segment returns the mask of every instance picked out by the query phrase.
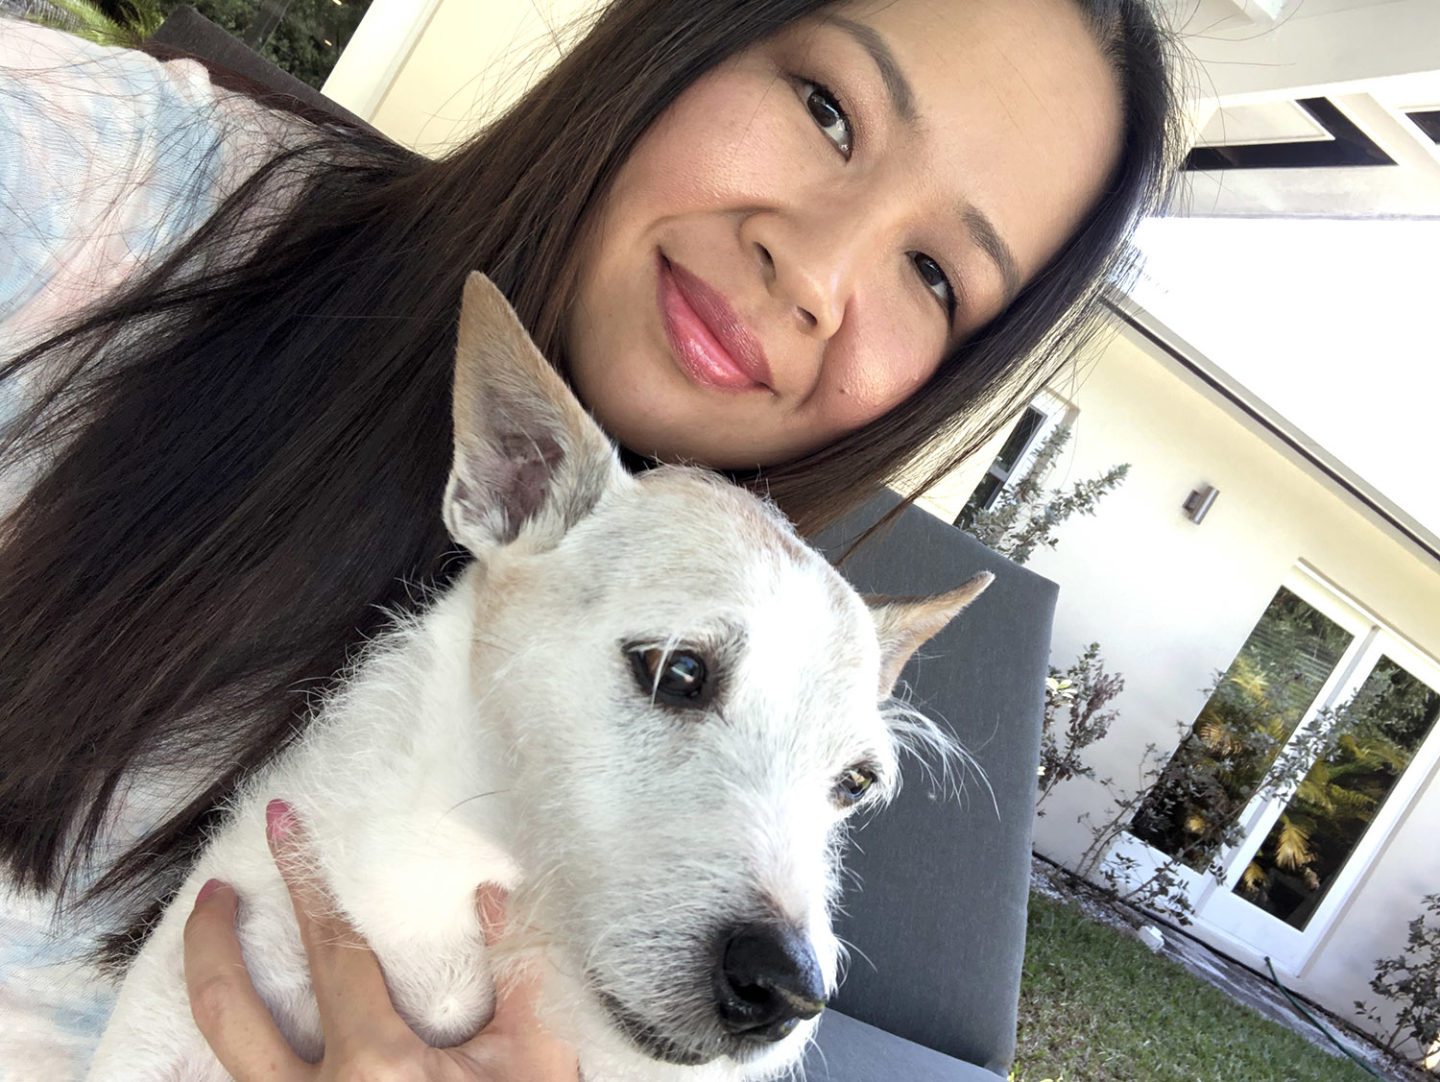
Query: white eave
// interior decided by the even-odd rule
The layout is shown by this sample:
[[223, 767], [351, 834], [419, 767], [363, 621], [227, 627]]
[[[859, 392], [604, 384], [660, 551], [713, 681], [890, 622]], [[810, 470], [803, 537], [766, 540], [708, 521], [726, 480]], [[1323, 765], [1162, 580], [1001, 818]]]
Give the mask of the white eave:
[[1237, 11], [1252, 22], [1262, 25], [1268, 25], [1279, 19], [1285, 8], [1293, 6], [1293, 0], [1227, 0]]
[[1145, 345], [1162, 364], [1288, 458], [1333, 490], [1382, 530], [1417, 555], [1440, 565], [1440, 537], [1414, 518], [1201, 352], [1127, 295], [1112, 290], [1106, 301], [1127, 335]]

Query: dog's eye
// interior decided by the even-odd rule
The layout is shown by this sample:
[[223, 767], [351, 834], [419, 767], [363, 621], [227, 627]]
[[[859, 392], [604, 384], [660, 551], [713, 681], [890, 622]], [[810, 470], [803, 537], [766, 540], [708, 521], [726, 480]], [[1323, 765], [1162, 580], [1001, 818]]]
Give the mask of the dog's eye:
[[708, 700], [707, 667], [703, 658], [691, 651], [681, 650], [668, 653], [657, 649], [632, 651], [631, 658], [637, 679], [644, 692], [672, 705], [685, 706], [698, 706]]
[[848, 807], [858, 803], [865, 795], [876, 781], [876, 775], [871, 768], [864, 766], [857, 766], [849, 769], [840, 775], [834, 790], [834, 798], [838, 806]]

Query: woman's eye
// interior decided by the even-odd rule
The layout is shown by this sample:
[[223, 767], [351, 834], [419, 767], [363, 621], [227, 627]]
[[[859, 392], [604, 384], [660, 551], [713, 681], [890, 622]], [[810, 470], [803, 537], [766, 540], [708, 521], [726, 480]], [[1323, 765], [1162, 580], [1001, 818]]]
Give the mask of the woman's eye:
[[631, 651], [630, 657], [635, 677], [642, 691], [660, 701], [677, 706], [702, 706], [709, 698], [709, 676], [707, 666], [703, 658], [694, 652], [682, 650], [667, 652], [656, 648]]
[[910, 255], [923, 282], [943, 305], [947, 315], [953, 319], [958, 301], [955, 291], [944, 271], [934, 259], [920, 252], [912, 252]]
[[800, 80], [800, 89], [806, 108], [817, 125], [835, 145], [846, 159], [850, 157], [853, 145], [853, 135], [849, 119], [834, 94], [824, 87], [808, 80]]
[[876, 781], [876, 775], [872, 769], [862, 766], [847, 769], [837, 780], [834, 790], [834, 797], [836, 804], [843, 808], [852, 806], [860, 801]]

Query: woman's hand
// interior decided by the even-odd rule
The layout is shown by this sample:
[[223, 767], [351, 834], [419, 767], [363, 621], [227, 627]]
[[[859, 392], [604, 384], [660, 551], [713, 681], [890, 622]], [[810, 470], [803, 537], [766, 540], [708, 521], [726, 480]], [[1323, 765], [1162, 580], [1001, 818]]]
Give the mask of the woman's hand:
[[[289, 890], [308, 960], [324, 1037], [324, 1057], [319, 1064], [306, 1063], [288, 1045], [248, 977], [234, 925], [238, 899], [231, 888], [212, 880], [201, 892], [184, 932], [184, 969], [194, 1020], [222, 1065], [237, 1082], [299, 1082], [391, 1080], [497, 1082], [576, 1082], [578, 1069], [575, 1053], [543, 1031], [532, 1010], [537, 987], [530, 979], [499, 985], [494, 1016], [484, 1030], [465, 1044], [447, 1049], [430, 1049], [394, 1010], [377, 960], [352, 928], [337, 916], [322, 886], [303, 871], [304, 833], [287, 811], [280, 817], [289, 829], [271, 832], [271, 850]], [[487, 943], [493, 943], [503, 929], [505, 895], [498, 888], [484, 887], [477, 898]]]

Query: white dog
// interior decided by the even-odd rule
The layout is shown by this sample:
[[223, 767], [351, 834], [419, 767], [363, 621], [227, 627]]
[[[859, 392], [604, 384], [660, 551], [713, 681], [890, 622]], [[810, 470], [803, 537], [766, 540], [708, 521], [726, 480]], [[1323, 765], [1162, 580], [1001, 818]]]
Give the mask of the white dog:
[[466, 284], [454, 381], [455, 459], [442, 510], [450, 535], [477, 558], [426, 612], [371, 645], [297, 745], [247, 788], [130, 969], [91, 1070], [92, 1080], [225, 1078], [190, 1017], [182, 971], [182, 929], [200, 885], [213, 876], [233, 884], [242, 900], [238, 931], [254, 985], [299, 1053], [318, 1059], [322, 1034], [290, 901], [264, 840], [266, 800], [282, 795], [305, 825], [320, 877], [379, 959], [398, 1010], [430, 1044], [457, 1044], [477, 1031], [492, 1010], [492, 973], [475, 908], [476, 886], [493, 881], [511, 890], [510, 925], [521, 946], [506, 963], [540, 967], [543, 1020], [578, 1049], [586, 1082], [638, 1079], [736, 1082], [775, 1077], [796, 1065], [836, 979], [839, 947], [830, 927], [842, 823], [859, 807], [883, 802], [897, 784], [897, 752], [909, 741], [945, 742], [929, 723], [888, 699], [904, 660], [990, 583], [985, 572], [937, 599], [868, 604], [766, 504], [700, 469], [661, 468], [633, 477], [528, 338], [498, 290], [477, 273]]

